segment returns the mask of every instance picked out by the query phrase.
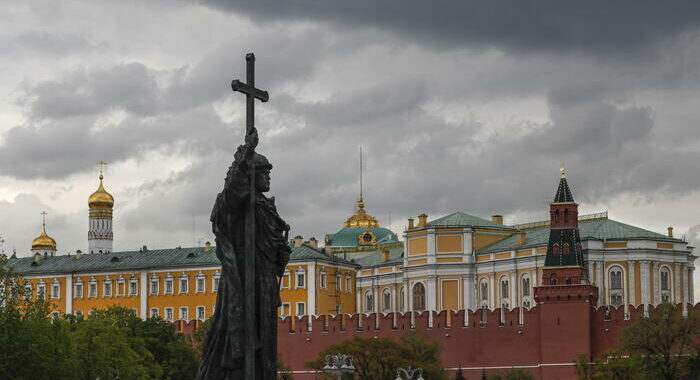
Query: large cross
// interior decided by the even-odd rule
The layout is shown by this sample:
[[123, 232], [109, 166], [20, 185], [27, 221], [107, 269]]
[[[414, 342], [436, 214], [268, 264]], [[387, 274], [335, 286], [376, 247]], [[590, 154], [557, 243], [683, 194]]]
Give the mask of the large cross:
[[42, 218], [42, 226], [45, 231], [45, 217], [46, 219], [47, 212], [43, 211], [41, 212]]
[[98, 167], [99, 165], [100, 177], [104, 176], [103, 175], [103, 173], [104, 167], [108, 164], [102, 160], [97, 163]]
[[[245, 353], [245, 379], [256, 379], [255, 349], [257, 332], [255, 310], [256, 306], [255, 291], [255, 208], [256, 202], [255, 165], [251, 163], [249, 167], [250, 173], [250, 202], [245, 225], [245, 245], [244, 284], [245, 304], [244, 302], [246, 332]], [[256, 98], [266, 103], [269, 99], [268, 93], [255, 87], [255, 55], [249, 52], [246, 56], [246, 84], [234, 79], [231, 84], [232, 90], [246, 94], [246, 134], [251, 135], [254, 129], [254, 103]], [[250, 156], [254, 163], [254, 150]]]

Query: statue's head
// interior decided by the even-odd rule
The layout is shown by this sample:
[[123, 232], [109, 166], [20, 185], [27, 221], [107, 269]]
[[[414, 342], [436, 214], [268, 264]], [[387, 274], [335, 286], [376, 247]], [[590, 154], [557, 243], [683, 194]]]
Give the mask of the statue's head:
[[261, 192], [268, 192], [270, 189], [270, 173], [272, 166], [265, 156], [257, 153], [255, 153], [254, 161], [256, 172], [256, 189]]

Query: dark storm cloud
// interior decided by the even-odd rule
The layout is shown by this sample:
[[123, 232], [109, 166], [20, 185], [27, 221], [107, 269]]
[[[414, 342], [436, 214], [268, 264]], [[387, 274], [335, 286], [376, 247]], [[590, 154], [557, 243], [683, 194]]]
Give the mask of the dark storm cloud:
[[656, 2], [652, 1], [561, 1], [557, 0], [499, 1], [386, 1], [380, 2], [365, 0], [335, 2], [306, 0], [294, 1], [254, 1], [200, 0], [213, 7], [251, 16], [256, 22], [306, 20], [330, 23], [349, 28], [361, 28], [372, 27], [391, 31], [408, 39], [416, 40], [429, 46], [474, 45], [478, 47], [498, 47], [502, 49], [523, 52], [569, 51], [620, 56], [635, 55], [646, 50], [649, 46], [696, 28], [700, 22], [700, 2], [689, 0]]
[[121, 110], [140, 116], [149, 116], [157, 113], [160, 107], [159, 92], [154, 75], [141, 63], [128, 63], [104, 69], [89, 70], [81, 69], [70, 73], [59, 80], [53, 80], [42, 82], [25, 90], [27, 99], [30, 103], [29, 115], [34, 119], [58, 119], [75, 116], [94, 115], [109, 111]]

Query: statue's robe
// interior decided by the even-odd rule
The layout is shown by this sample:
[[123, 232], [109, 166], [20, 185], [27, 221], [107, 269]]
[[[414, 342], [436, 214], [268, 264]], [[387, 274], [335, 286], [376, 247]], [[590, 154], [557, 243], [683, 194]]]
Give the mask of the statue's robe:
[[[245, 222], [249, 207], [250, 192], [248, 167], [255, 160], [250, 146], [241, 145], [235, 155], [235, 159], [227, 174], [224, 190], [218, 194], [211, 217], [213, 231], [216, 237], [216, 254], [222, 264], [222, 272], [219, 285], [215, 313], [205, 340], [202, 359], [197, 378], [201, 380], [224, 380], [243, 379], [245, 344], [245, 333], [248, 328], [245, 323], [245, 300], [247, 296], [244, 291], [245, 235]], [[256, 191], [255, 283], [256, 291], [255, 295], [257, 332], [256, 353], [256, 379], [273, 380], [276, 376], [277, 336], [277, 311], [280, 303], [278, 276], [282, 276], [289, 258], [290, 249], [284, 236], [285, 231], [288, 227], [278, 214], [274, 202], [274, 198], [268, 198]]]

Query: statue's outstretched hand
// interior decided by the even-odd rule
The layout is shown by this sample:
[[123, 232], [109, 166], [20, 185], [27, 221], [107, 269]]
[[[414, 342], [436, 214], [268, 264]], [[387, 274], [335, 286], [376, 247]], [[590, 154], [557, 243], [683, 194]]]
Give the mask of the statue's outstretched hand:
[[259, 139], [258, 137], [258, 133], [256, 128], [252, 128], [251, 132], [246, 134], [245, 139], [245, 144], [249, 146], [254, 149], [257, 147]]

